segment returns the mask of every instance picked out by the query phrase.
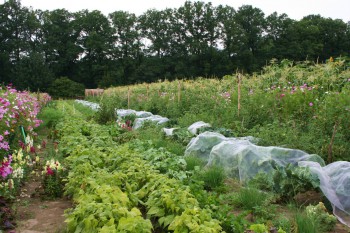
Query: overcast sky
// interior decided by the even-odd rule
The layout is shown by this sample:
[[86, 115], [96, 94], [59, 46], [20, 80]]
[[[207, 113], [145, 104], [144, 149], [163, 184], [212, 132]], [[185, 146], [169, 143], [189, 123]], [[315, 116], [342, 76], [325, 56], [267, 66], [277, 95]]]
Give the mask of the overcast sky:
[[[243, 5], [251, 5], [260, 9], [264, 12], [266, 16], [275, 11], [280, 14], [285, 13], [292, 19], [300, 20], [304, 16], [312, 14], [320, 14], [322, 17], [336, 19], [341, 19], [345, 22], [350, 21], [350, 0], [243, 0], [213, 0], [209, 1], [205, 0], [202, 2], [212, 2], [214, 6], [220, 5], [218, 4], [233, 6], [236, 10]], [[22, 6], [33, 7], [34, 9], [51, 10], [60, 8], [64, 8], [71, 12], [79, 11], [83, 9], [94, 10], [99, 10], [106, 15], [112, 12], [120, 10], [126, 11], [139, 15], [151, 8], [161, 10], [167, 8], [178, 8], [184, 4], [185, 0], [21, 0]]]

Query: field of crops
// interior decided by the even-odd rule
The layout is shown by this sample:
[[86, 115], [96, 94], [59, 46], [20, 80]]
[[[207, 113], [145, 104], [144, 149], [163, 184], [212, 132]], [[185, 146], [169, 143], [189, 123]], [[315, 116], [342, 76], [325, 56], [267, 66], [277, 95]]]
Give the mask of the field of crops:
[[[347, 232], [350, 224], [349, 185], [350, 121], [350, 74], [349, 65], [339, 59], [325, 64], [294, 63], [287, 61], [267, 66], [261, 74], [250, 75], [236, 74], [219, 79], [206, 79], [167, 81], [106, 89], [101, 97], [89, 97], [89, 101], [54, 101], [44, 108], [40, 115], [50, 133], [50, 140], [54, 141], [54, 153], [44, 160], [43, 171], [45, 194], [55, 198], [64, 195], [73, 201], [73, 208], [66, 210], [67, 232], [212, 232], [262, 232], [297, 233], [314, 232]], [[8, 150], [2, 150], [1, 196], [10, 199], [17, 192], [8, 185], [15, 180], [14, 166], [23, 165], [30, 172], [31, 168], [23, 163], [9, 161]], [[23, 147], [29, 163], [35, 162], [35, 147], [26, 149], [27, 143], [24, 139]], [[32, 120], [18, 119], [30, 132], [31, 122], [38, 122], [36, 109]], [[12, 129], [6, 123], [1, 125], [4, 134]], [[15, 94], [16, 90], [3, 90], [2, 93]], [[4, 115], [4, 119], [15, 115]], [[12, 143], [14, 149], [20, 148]]]

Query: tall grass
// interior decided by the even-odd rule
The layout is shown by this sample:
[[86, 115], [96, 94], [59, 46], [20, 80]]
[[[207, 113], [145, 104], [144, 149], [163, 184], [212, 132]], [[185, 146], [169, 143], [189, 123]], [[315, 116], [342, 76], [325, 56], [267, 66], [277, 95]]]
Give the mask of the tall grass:
[[320, 223], [315, 219], [310, 217], [306, 214], [302, 212], [297, 212], [295, 216], [295, 223], [296, 233], [318, 233], [323, 231], [320, 231]]

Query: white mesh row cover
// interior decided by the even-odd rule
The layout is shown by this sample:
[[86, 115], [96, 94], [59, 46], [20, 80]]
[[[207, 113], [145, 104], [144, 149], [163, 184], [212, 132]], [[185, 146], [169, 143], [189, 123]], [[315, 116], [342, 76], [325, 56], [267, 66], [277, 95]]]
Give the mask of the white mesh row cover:
[[262, 172], [268, 175], [273, 175], [274, 167], [276, 166], [284, 167], [290, 163], [296, 166], [309, 167], [311, 173], [317, 175], [320, 181], [320, 188], [324, 194], [331, 203], [333, 207], [333, 214], [344, 224], [350, 227], [350, 162], [340, 161], [332, 163], [326, 166], [322, 158], [314, 154], [308, 154], [304, 151], [278, 147], [264, 147], [253, 144], [254, 138], [249, 137], [245, 138], [227, 138], [218, 133], [208, 132], [204, 132], [191, 140], [186, 149], [185, 156], [194, 155], [206, 162], [208, 167], [214, 165], [223, 167], [226, 173], [230, 177], [239, 178], [242, 183], [246, 183], [257, 174]]
[[350, 227], [350, 162], [342, 161], [337, 161], [322, 167], [319, 163], [313, 162], [299, 162], [299, 166], [304, 166], [309, 167], [311, 172], [317, 175], [320, 181], [320, 187], [322, 191], [327, 198], [331, 202], [333, 209], [333, 213], [339, 220], [341, 222], [349, 227]]
[[130, 115], [134, 115], [137, 117], [136, 118], [133, 123], [133, 129], [137, 129], [141, 127], [145, 121], [149, 121], [154, 122], [158, 124], [162, 124], [168, 122], [169, 120], [168, 118], [157, 115], [153, 115], [152, 113], [144, 111], [137, 111], [130, 109], [117, 109], [116, 112], [119, 118], [120, 117], [125, 117]]
[[152, 113], [145, 111], [137, 111], [130, 109], [118, 109], [116, 110], [117, 116], [122, 117], [128, 116], [130, 115], [134, 115], [138, 118], [143, 118], [148, 117], [153, 115]]
[[164, 128], [162, 129], [166, 136], [171, 136], [175, 133], [173, 132], [179, 128]]
[[201, 128], [207, 127], [211, 127], [212, 126], [208, 123], [202, 122], [204, 121], [199, 121], [192, 124], [192, 125], [188, 127], [188, 131], [193, 135], [197, 135], [198, 134], [198, 130]]
[[168, 118], [157, 115], [153, 115], [148, 117], [142, 118], [136, 118], [134, 121], [133, 125], [133, 129], [137, 129], [141, 127], [145, 121], [149, 121], [153, 122], [157, 124], [162, 124], [168, 122], [169, 120]]
[[83, 100], [78, 100], [78, 99], [74, 101], [83, 105], [91, 108], [91, 109], [96, 111], [100, 109], [100, 105], [96, 103], [91, 102]]
[[185, 156], [192, 155], [197, 156], [203, 160], [203, 161], [207, 162], [209, 158], [209, 155], [213, 147], [223, 141], [228, 140], [226, 137], [218, 133], [214, 132], [204, 132], [193, 138], [191, 140], [187, 146], [185, 152]]
[[299, 161], [315, 161], [324, 165], [324, 161], [318, 155], [312, 154], [307, 154], [306, 152], [299, 150], [270, 146], [270, 147], [257, 146], [247, 140], [235, 139], [232, 138], [215, 145], [212, 149], [209, 155], [207, 166], [217, 165], [223, 167], [229, 177], [240, 179], [241, 183], [245, 183], [259, 173], [273, 174], [274, 169], [275, 166], [284, 167], [290, 164], [297, 166]]
[[123, 117], [131, 115], [136, 115], [136, 111], [131, 109], [117, 109], [116, 112], [118, 117]]

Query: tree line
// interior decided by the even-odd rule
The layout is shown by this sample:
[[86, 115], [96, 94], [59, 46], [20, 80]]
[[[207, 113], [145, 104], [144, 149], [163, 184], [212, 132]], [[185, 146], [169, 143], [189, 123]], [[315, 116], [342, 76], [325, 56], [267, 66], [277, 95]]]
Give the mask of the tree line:
[[298, 61], [307, 59], [322, 62], [332, 56], [350, 56], [350, 22], [346, 23], [338, 19], [325, 18], [318, 15], [310, 15], [298, 20], [293, 20], [285, 14], [273, 13], [267, 16], [261, 10], [250, 5], [244, 5], [236, 9], [226, 5], [214, 6], [210, 3], [186, 1], [180, 8], [160, 10], [150, 9], [140, 16], [124, 11], [115, 11], [107, 16], [96, 10], [92, 11], [84, 10], [77, 12], [70, 12], [64, 9], [49, 11], [35, 10], [22, 6], [19, 0], [9, 0], [0, 6], [0, 80], [4, 83], [13, 83], [17, 88], [47, 91], [54, 81], [61, 77], [65, 77], [82, 84], [87, 88], [104, 87], [146, 82], [152, 82], [162, 79], [172, 80], [177, 78], [208, 77], [220, 77], [238, 70], [250, 73], [258, 71], [272, 59], [287, 59]]

